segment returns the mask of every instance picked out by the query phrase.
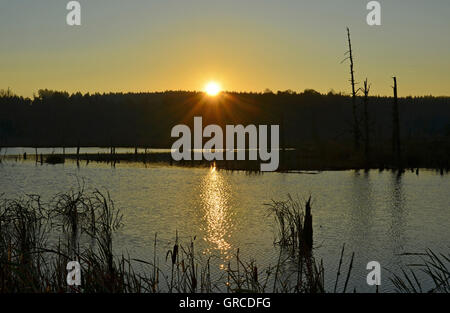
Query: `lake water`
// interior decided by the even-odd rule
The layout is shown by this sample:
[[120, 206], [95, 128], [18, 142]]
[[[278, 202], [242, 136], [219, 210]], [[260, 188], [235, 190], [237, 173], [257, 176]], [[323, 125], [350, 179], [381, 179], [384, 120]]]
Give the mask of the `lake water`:
[[450, 179], [435, 172], [422, 170], [419, 175], [407, 172], [400, 177], [390, 172], [378, 172], [332, 171], [315, 174], [281, 173], [266, 173], [262, 175], [220, 171], [204, 168], [186, 168], [161, 165], [122, 163], [113, 168], [105, 164], [90, 163], [86, 166], [77, 167], [74, 163], [55, 165], [37, 165], [32, 161], [22, 161], [4, 160], [0, 165], [0, 193], [9, 198], [20, 196], [28, 193], [39, 194], [48, 199], [52, 196], [76, 186], [78, 177], [84, 179], [88, 187], [97, 188], [109, 191], [117, 207], [122, 209], [124, 226], [116, 236], [115, 247], [117, 252], [128, 252], [133, 257], [152, 260], [154, 235], [158, 234], [157, 256], [160, 264], [165, 264], [166, 251], [172, 247], [177, 230], [182, 242], [187, 242], [196, 235], [196, 250], [205, 254], [218, 256], [218, 268], [232, 258], [238, 247], [242, 259], [255, 259], [260, 268], [275, 263], [279, 252], [273, 244], [275, 237], [274, 219], [268, 215], [266, 204], [273, 200], [286, 200], [288, 194], [302, 199], [312, 195], [313, 203], [312, 208], [314, 232], [315, 256], [323, 259], [328, 290], [334, 283], [342, 244], [346, 244], [345, 270], [352, 252], [355, 252], [354, 270], [349, 284], [351, 291], [354, 287], [361, 292], [373, 292], [374, 288], [366, 285], [366, 264], [374, 259], [383, 266], [381, 291], [392, 291], [393, 287], [388, 279], [389, 273], [386, 268], [394, 271], [411, 260], [397, 255], [404, 252], [423, 252], [427, 247], [437, 252], [448, 253], [449, 247], [450, 203], [449, 199]]

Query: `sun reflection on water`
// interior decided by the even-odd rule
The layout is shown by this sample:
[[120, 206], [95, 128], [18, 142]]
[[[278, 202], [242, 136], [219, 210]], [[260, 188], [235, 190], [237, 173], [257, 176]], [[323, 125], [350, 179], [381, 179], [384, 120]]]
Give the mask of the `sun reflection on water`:
[[204, 230], [205, 234], [204, 240], [208, 243], [209, 248], [204, 252], [208, 253], [219, 252], [221, 256], [227, 259], [230, 257], [229, 253], [232, 247], [229, 241], [233, 232], [232, 213], [229, 206], [229, 201], [231, 189], [228, 183], [220, 172], [216, 170], [215, 166], [212, 166], [207, 174], [203, 179], [201, 191], [201, 197], [203, 209]]

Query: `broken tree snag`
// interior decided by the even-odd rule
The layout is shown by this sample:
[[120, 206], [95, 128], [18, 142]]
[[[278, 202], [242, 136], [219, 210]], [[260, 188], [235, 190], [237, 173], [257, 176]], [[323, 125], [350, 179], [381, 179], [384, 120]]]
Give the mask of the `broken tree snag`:
[[397, 78], [393, 77], [394, 84], [393, 89], [394, 94], [393, 113], [393, 133], [392, 137], [393, 151], [393, 155], [395, 159], [397, 168], [401, 169], [401, 161], [400, 138], [399, 115], [398, 101], [397, 90]]
[[281, 168], [283, 171], [286, 170], [286, 152], [285, 133], [285, 127], [284, 116], [284, 112], [281, 112], [280, 119], [280, 124], [281, 144], [281, 158], [280, 162]]
[[364, 99], [363, 97], [364, 105], [364, 121], [363, 119], [364, 127], [364, 150], [365, 154], [366, 168], [370, 167], [369, 166], [370, 160], [370, 140], [369, 119], [368, 106], [369, 98], [370, 86], [368, 83], [367, 77], [364, 83]]
[[348, 41], [349, 51], [348, 49], [349, 56], [348, 58], [350, 62], [350, 70], [351, 80], [350, 78], [352, 89], [352, 100], [353, 122], [353, 128], [354, 142], [354, 146], [356, 150], [359, 150], [360, 144], [360, 133], [358, 119], [357, 115], [356, 98], [356, 93], [354, 73], [353, 53], [352, 49], [350, 33], [349, 29], [347, 26], [347, 31]]

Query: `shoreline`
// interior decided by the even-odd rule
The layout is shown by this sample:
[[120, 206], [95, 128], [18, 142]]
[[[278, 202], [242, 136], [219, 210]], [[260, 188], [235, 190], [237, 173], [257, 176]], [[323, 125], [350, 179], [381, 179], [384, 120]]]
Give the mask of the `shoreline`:
[[[229, 161], [186, 160], [176, 161], [173, 160], [170, 152], [146, 152], [130, 153], [70, 153], [64, 154], [60, 153], [30, 154], [20, 154], [0, 155], [0, 160], [27, 161], [34, 162], [40, 164], [60, 164], [65, 163], [68, 159], [72, 162], [89, 164], [90, 162], [111, 164], [113, 166], [122, 163], [163, 164], [170, 166], [191, 167], [203, 168], [208, 167], [214, 167], [219, 170], [258, 172], [264, 173], [260, 171], [260, 161], [239, 160]], [[376, 170], [381, 171], [392, 171], [402, 173], [406, 171], [414, 172], [418, 175], [421, 170], [433, 170], [438, 171], [443, 175], [449, 172], [450, 168], [445, 166], [433, 166], [424, 162], [417, 162], [406, 164], [400, 168], [391, 163], [385, 162], [366, 165], [360, 160], [346, 160], [328, 161], [318, 160], [314, 158], [298, 158], [295, 150], [286, 150], [287, 161], [282, 162], [276, 172], [295, 173], [307, 171], [319, 172], [326, 171], [345, 171], [349, 170], [362, 171]]]

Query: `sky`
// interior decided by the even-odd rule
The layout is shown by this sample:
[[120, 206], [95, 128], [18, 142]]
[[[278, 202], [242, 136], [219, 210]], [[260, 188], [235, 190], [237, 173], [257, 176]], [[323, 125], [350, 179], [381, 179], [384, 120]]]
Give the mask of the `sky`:
[[81, 0], [81, 26], [67, 26], [66, 20], [68, 0], [0, 0], [0, 89], [10, 88], [17, 94], [30, 97], [40, 89], [65, 90], [69, 92], [138, 92], [174, 90], [202, 90], [207, 82], [213, 80], [219, 82], [224, 90], [262, 92], [267, 88], [274, 91], [291, 89], [298, 92], [311, 88], [324, 93], [331, 90], [350, 93], [348, 63], [341, 63], [347, 50], [346, 26], [350, 27], [354, 51], [356, 80], [361, 86], [366, 76], [371, 84], [372, 95], [392, 95], [392, 76], [398, 76], [399, 96], [436, 95], [450, 95], [450, 0], [381, 0], [381, 26], [369, 26], [366, 22], [368, 0], [161, 0]]

